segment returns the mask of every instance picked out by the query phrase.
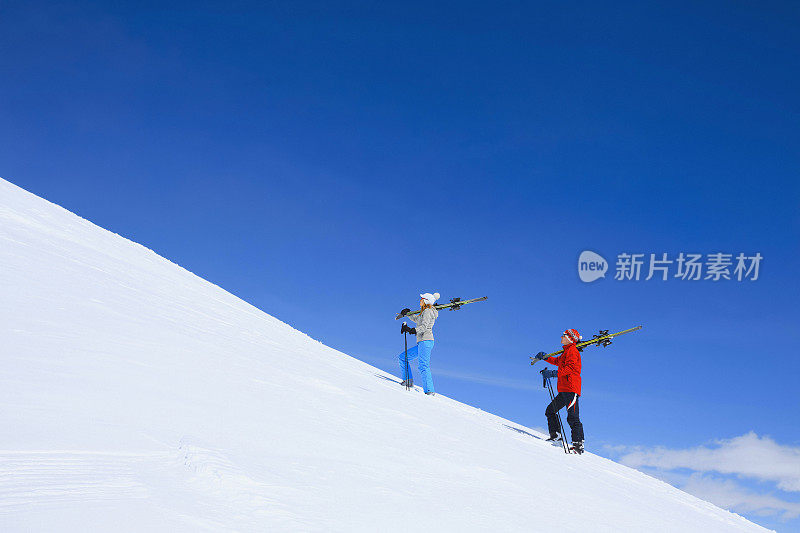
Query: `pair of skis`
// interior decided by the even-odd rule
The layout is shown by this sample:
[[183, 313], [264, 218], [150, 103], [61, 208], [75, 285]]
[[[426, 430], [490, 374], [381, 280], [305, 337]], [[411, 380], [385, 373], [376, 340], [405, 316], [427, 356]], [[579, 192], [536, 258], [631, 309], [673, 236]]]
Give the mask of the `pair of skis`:
[[[608, 330], [600, 330], [598, 334], [594, 335], [592, 339], [580, 342], [576, 344], [577, 349], [580, 351], [587, 347], [596, 345], [599, 346], [606, 347], [612, 344], [612, 340], [614, 337], [642, 329], [642, 325], [636, 327], [610, 334]], [[546, 355], [543, 359], [551, 357], [557, 356], [563, 353], [564, 349], [562, 349]], [[530, 357], [532, 366], [541, 359], [534, 357]]]
[[[489, 299], [485, 296], [484, 297], [467, 300], [462, 300], [459, 298], [452, 298], [449, 303], [443, 304], [436, 304], [432, 307], [437, 310], [444, 309], [458, 310], [464, 305]], [[418, 315], [422, 310], [417, 310], [406, 314], [398, 313], [395, 319], [397, 320], [404, 317], [408, 317]]]

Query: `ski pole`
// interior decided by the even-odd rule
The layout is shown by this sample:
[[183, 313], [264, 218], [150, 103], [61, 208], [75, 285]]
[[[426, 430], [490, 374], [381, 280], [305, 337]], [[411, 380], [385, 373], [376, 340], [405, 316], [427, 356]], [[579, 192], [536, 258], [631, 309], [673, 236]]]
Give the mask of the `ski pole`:
[[408, 352], [407, 345], [407, 333], [406, 329], [407, 325], [405, 321], [403, 324], [404, 343], [405, 363], [405, 381], [406, 389], [410, 391], [410, 371], [407, 350]]
[[[566, 434], [564, 429], [564, 425], [560, 411], [556, 412], [558, 419], [560, 429], [562, 438], [562, 444], [564, 449], [567, 454], [571, 453], [569, 447], [566, 442]], [[555, 396], [552, 388], [552, 384], [548, 379], [548, 386], [550, 390], [550, 395], [554, 402]]]
[[[554, 412], [556, 413], [559, 425], [559, 431], [561, 432], [562, 442], [562, 446], [564, 449], [565, 453], [571, 453], [568, 448], [565, 441], [565, 434], [563, 426], [563, 422], [559, 411]], [[555, 397], [550, 380], [547, 376], [545, 376], [542, 370], [543, 376], [548, 388], [551, 399], [551, 403], [555, 407], [554, 403]]]
[[[562, 441], [562, 445], [566, 454], [571, 453], [567, 444], [566, 443], [566, 436], [563, 422], [560, 411], [556, 411], [557, 416], [561, 433]], [[548, 378], [548, 386], [550, 391], [551, 401], [555, 401], [555, 396], [552, 388], [552, 384]]]

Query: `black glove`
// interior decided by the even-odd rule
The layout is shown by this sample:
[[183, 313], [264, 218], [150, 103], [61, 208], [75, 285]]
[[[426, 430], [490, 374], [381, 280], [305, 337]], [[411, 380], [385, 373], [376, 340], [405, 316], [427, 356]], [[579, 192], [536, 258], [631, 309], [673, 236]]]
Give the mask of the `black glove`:
[[536, 354], [535, 359], [539, 360], [543, 360], [545, 358], [547, 354], [544, 352], [540, 352]]
[[409, 328], [404, 322], [401, 328], [401, 333], [410, 333], [416, 335], [416, 329], [414, 328]]
[[557, 370], [552, 370], [544, 369], [539, 372], [542, 374], [543, 380], [543, 387], [547, 388], [547, 379], [550, 378], [557, 378]]
[[400, 312], [400, 316], [404, 316], [410, 313], [410, 309], [409, 308], [405, 308]]

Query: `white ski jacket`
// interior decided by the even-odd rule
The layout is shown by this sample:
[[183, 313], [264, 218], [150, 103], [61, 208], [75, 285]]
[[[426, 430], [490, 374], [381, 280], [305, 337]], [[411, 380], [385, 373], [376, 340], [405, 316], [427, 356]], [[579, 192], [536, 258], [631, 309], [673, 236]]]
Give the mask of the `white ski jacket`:
[[416, 338], [417, 342], [428, 340], [434, 341], [434, 337], [432, 331], [435, 321], [438, 317], [438, 310], [431, 308], [427, 308], [418, 315], [405, 317], [416, 323]]

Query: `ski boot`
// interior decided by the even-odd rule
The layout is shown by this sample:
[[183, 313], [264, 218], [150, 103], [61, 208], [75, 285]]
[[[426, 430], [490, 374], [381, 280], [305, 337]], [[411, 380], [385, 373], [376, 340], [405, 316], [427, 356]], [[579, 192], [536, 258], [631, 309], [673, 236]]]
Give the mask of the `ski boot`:
[[400, 383], [402, 387], [409, 387], [409, 388], [413, 387], [413, 379], [407, 379], [409, 380], [405, 380]]
[[435, 392], [431, 391], [430, 392], [426, 392], [425, 394], [431, 396], [435, 396], [436, 394]]
[[584, 442], [582, 441], [577, 441], [572, 443], [572, 447], [571, 448], [574, 452], [578, 454], [582, 454], [584, 451]]
[[554, 443], [554, 444], [561, 441], [562, 439], [560, 432], [556, 432], [555, 435], [551, 435], [547, 440], [546, 438], [546, 442]]

